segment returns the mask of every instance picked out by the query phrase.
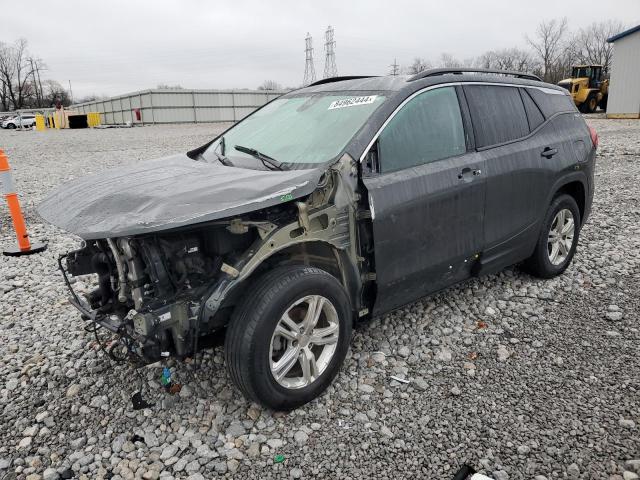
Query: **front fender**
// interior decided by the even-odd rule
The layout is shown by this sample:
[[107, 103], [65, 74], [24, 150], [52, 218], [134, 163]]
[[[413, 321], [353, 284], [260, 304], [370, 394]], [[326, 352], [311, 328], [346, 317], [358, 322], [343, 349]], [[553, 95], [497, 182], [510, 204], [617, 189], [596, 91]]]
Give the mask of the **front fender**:
[[355, 215], [350, 207], [339, 209], [333, 205], [308, 213], [308, 222], [293, 222], [280, 228], [274, 229], [263, 237], [257, 240], [234, 266], [223, 266], [224, 274], [212, 286], [204, 297], [204, 304], [200, 311], [199, 320], [206, 322], [213, 318], [225, 300], [231, 296], [251, 275], [261, 265], [276, 254], [296, 245], [313, 242], [317, 242], [325, 244], [336, 251], [347, 288], [353, 293], [357, 268], [354, 262], [348, 262], [352, 235], [352, 226], [355, 221]]

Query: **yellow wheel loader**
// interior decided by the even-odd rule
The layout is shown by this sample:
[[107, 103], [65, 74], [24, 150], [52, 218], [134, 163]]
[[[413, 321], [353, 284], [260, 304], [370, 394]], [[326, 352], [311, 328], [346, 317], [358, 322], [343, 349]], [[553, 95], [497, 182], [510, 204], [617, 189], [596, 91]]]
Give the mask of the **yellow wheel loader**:
[[567, 89], [570, 93], [577, 107], [584, 113], [594, 113], [599, 105], [602, 110], [606, 110], [608, 96], [609, 80], [604, 78], [602, 65], [580, 65], [572, 67], [571, 77], [560, 81], [558, 85]]

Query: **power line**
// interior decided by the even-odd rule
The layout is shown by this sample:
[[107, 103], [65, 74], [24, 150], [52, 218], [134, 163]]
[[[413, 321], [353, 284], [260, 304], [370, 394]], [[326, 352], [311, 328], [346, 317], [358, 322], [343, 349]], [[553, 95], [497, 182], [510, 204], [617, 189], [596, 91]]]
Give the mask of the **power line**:
[[334, 28], [329, 25], [325, 33], [325, 57], [324, 78], [329, 78], [338, 76], [338, 72], [335, 59], [335, 47], [336, 43], [334, 39]]
[[315, 82], [316, 76], [313, 58], [312, 38], [308, 32], [305, 41], [305, 54], [306, 58], [305, 63], [305, 71], [304, 75], [303, 86], [305, 86]]
[[390, 75], [394, 76], [398, 76], [399, 74], [399, 67], [400, 67], [397, 63], [397, 61], [394, 57], [394, 61], [393, 64], [390, 65], [391, 68]]

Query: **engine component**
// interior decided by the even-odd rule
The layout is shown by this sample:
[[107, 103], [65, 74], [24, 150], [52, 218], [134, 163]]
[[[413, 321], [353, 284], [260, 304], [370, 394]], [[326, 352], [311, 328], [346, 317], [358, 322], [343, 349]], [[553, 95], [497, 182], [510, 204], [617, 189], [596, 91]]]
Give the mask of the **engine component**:
[[125, 259], [127, 263], [127, 278], [135, 308], [142, 309], [145, 294], [144, 285], [145, 285], [146, 275], [144, 268], [144, 263], [136, 251], [132, 244], [133, 240], [126, 238], [124, 239], [120, 239], [118, 243], [125, 255]]
[[126, 294], [126, 282], [124, 270], [124, 265], [121, 258], [116, 245], [113, 239], [109, 238], [108, 237], [107, 242], [112, 252], [116, 266], [118, 274], [118, 299], [121, 303], [125, 303], [127, 299]]

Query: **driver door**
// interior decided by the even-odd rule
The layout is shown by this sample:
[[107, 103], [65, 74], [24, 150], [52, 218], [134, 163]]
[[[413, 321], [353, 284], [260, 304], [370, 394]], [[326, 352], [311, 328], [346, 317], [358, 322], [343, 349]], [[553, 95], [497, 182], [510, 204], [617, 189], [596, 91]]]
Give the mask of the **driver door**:
[[472, 264], [483, 244], [484, 202], [485, 198], [484, 161], [481, 155], [472, 150], [470, 140], [467, 136], [456, 88], [449, 86], [427, 90], [408, 101], [387, 124], [377, 140], [378, 172], [367, 176], [363, 180], [368, 192], [372, 215], [377, 281], [377, 298], [373, 314], [381, 313], [403, 305], [470, 276]]

